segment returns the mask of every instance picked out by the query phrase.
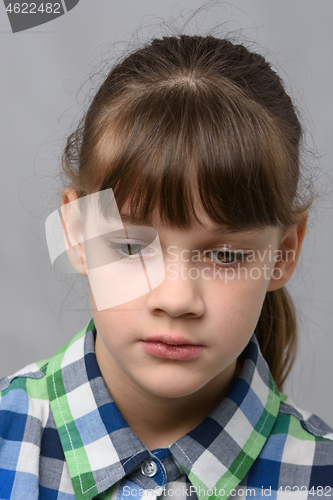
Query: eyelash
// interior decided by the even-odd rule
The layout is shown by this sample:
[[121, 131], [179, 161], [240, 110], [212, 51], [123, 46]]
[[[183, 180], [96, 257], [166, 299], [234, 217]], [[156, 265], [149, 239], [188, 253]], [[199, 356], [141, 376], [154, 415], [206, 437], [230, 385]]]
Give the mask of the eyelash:
[[241, 252], [235, 252], [231, 250], [224, 250], [220, 249], [218, 250], [211, 250], [207, 252], [209, 253], [216, 254], [220, 253], [230, 255], [228, 256], [238, 257], [237, 260], [232, 260], [232, 261], [228, 263], [224, 263], [220, 261], [216, 261], [217, 265], [223, 268], [234, 268], [239, 266], [240, 264], [245, 262], [248, 254]]
[[[245, 262], [248, 254], [240, 252], [235, 252], [231, 250], [226, 250], [220, 249], [218, 250], [210, 250], [206, 253], [216, 254], [221, 253], [229, 255], [229, 256], [238, 257], [237, 260], [232, 260], [231, 262], [225, 263], [217, 260], [213, 263], [221, 267], [226, 268], [230, 268], [240, 266], [238, 265]], [[134, 260], [132, 261], [138, 260], [139, 254], [142, 253], [142, 250], [137, 253], [133, 254], [126, 254], [120, 251], [118, 247], [124, 246], [132, 248], [132, 247], [137, 246], [143, 247], [145, 249], [150, 247], [137, 243], [129, 242], [131, 243], [119, 243], [109, 242], [110, 248], [122, 259], [126, 258], [128, 260]]]
[[137, 253], [133, 255], [124, 253], [119, 250], [119, 247], [126, 246], [128, 250], [128, 246], [132, 251], [132, 247], [139, 246], [144, 248], [142, 249], [149, 248], [148, 246], [137, 243], [129, 242], [131, 243], [119, 243], [109, 242], [109, 247], [122, 259], [126, 258], [128, 260], [138, 260], [139, 254], [141, 253], [142, 255], [142, 250]]

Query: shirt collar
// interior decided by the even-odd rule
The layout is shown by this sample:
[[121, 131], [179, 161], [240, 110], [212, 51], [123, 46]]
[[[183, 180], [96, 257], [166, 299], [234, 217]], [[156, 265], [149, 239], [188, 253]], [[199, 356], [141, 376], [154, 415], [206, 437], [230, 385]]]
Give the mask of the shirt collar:
[[[92, 319], [84, 330], [80, 332], [50, 360], [47, 371], [47, 382], [51, 408], [63, 448], [76, 497], [80, 500], [91, 498], [104, 491], [135, 469], [145, 460], [151, 458], [152, 454], [130, 428], [112, 398], [103, 380], [96, 358], [94, 347], [95, 326]], [[207, 499], [208, 490], [217, 488], [217, 496], [228, 498], [231, 489], [236, 487], [246, 474], [259, 454], [275, 422], [280, 404], [280, 395], [260, 350], [254, 333], [245, 350], [242, 370], [232, 387], [222, 401], [199, 426], [172, 444], [169, 449], [196, 488], [199, 499]]]

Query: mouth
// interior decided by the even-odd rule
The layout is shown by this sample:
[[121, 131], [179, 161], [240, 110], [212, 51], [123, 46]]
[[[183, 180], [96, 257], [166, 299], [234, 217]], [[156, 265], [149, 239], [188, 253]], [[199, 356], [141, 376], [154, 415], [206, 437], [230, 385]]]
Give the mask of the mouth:
[[140, 341], [144, 350], [151, 355], [156, 357], [173, 359], [178, 360], [184, 360], [196, 358], [201, 355], [204, 349], [204, 345], [199, 345], [194, 343], [190, 340], [180, 335], [174, 336], [167, 335], [161, 334], [163, 335], [155, 335], [147, 337], [145, 340]]

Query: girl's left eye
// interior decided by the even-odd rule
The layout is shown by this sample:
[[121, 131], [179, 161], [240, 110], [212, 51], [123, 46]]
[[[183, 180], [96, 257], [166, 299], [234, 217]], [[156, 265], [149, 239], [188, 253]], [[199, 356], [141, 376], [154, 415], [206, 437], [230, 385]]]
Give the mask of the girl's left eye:
[[243, 262], [246, 258], [246, 254], [245, 254], [241, 252], [235, 252], [228, 250], [217, 250], [213, 251], [209, 251], [208, 254], [212, 254], [211, 260], [213, 260], [219, 264], [225, 267], [231, 267], [237, 265], [241, 262]]

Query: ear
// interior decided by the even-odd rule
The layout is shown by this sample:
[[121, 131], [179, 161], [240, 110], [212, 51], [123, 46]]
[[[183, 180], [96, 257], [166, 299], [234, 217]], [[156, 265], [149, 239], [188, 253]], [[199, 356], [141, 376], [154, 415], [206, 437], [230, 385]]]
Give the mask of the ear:
[[61, 204], [61, 215], [64, 234], [65, 245], [68, 257], [73, 268], [80, 274], [87, 276], [87, 270], [86, 260], [83, 242], [84, 241], [82, 224], [80, 215], [79, 198], [77, 192], [71, 188], [66, 188], [63, 193]]
[[277, 290], [285, 285], [291, 277], [297, 265], [299, 258], [303, 241], [305, 236], [308, 217], [308, 213], [306, 212], [302, 214], [302, 220], [297, 224], [287, 229], [281, 239], [279, 247], [279, 259], [276, 263], [270, 281], [267, 291]]

